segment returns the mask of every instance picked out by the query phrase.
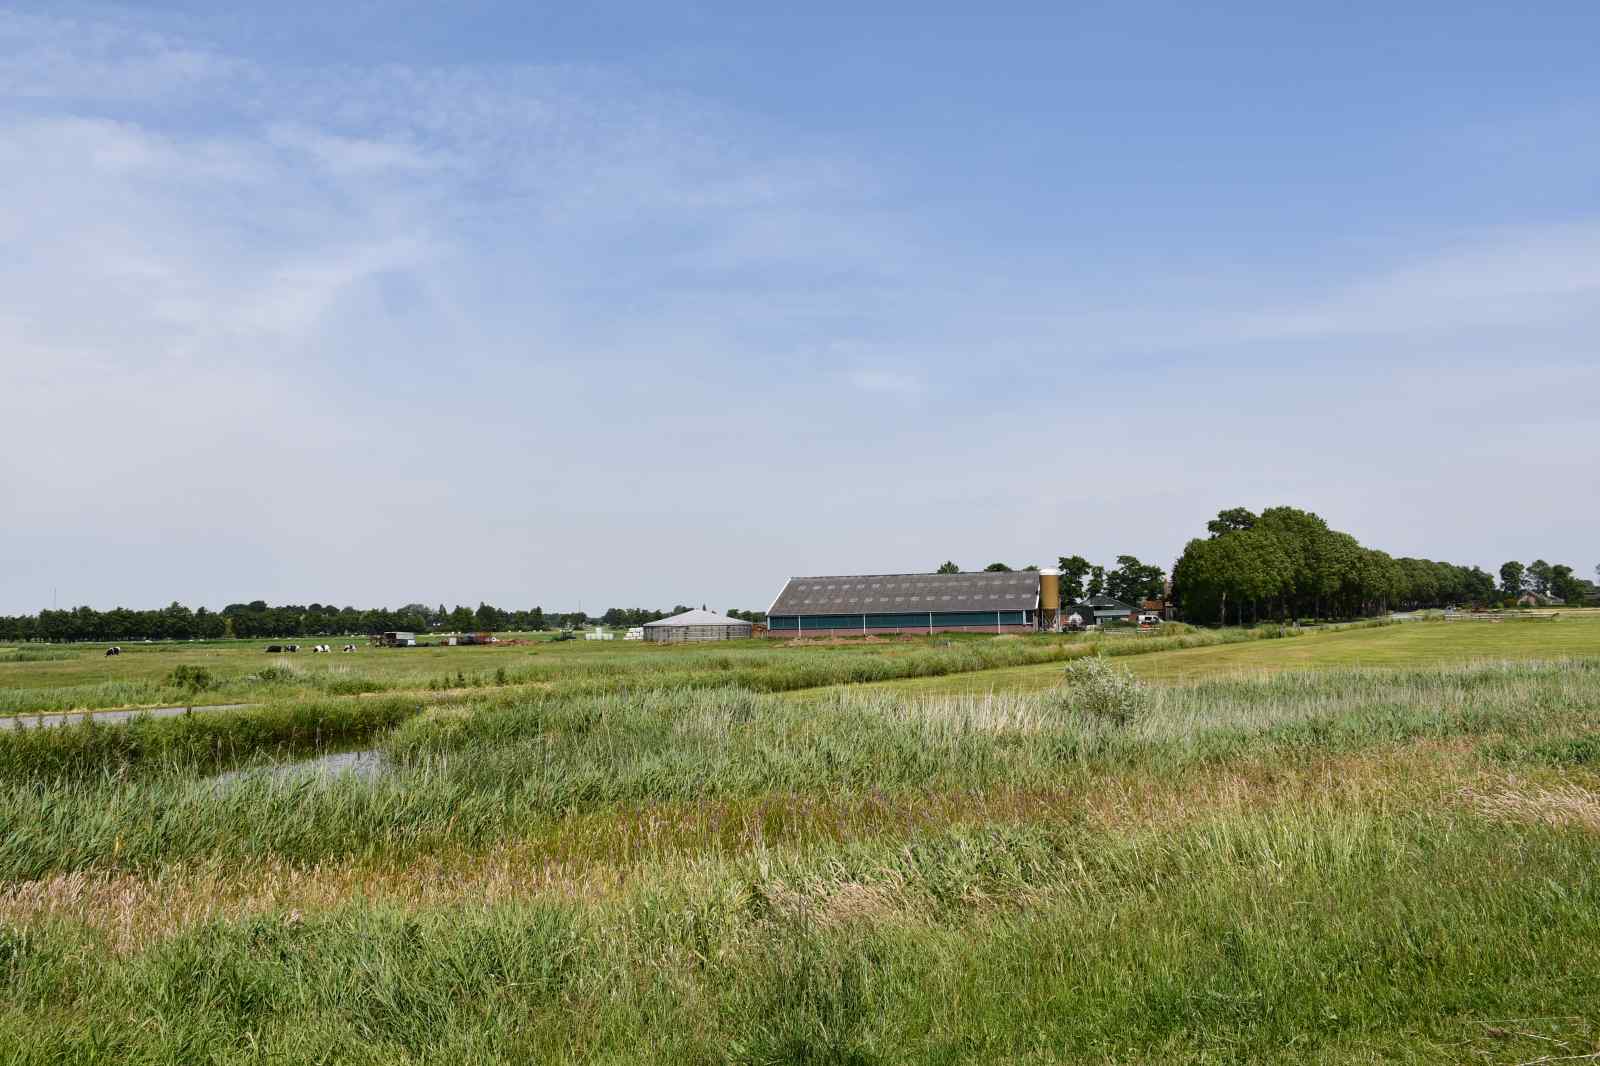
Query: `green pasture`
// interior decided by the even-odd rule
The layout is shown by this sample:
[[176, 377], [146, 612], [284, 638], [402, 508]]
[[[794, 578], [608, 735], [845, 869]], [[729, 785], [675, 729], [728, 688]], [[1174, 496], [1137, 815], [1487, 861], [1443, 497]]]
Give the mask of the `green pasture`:
[[[536, 640], [526, 644], [388, 649], [368, 647], [363, 640], [357, 653], [312, 654], [306, 647], [296, 654], [266, 654], [267, 642], [127, 644], [121, 656], [105, 657], [105, 646], [36, 646], [0, 652], [0, 714], [173, 705], [255, 703], [298, 697], [530, 687], [580, 693], [631, 687], [701, 687], [728, 684], [765, 692], [898, 677], [921, 676], [1063, 660], [1081, 651], [1082, 637], [995, 638], [984, 635], [954, 635], [832, 644], [755, 640], [679, 645], [619, 641]], [[205, 670], [210, 679], [202, 689], [183, 686], [173, 674], [180, 667]]]
[[[1122, 659], [1133, 674], [1152, 682], [1175, 683], [1215, 677], [1352, 667], [1423, 668], [1479, 661], [1551, 659], [1600, 657], [1600, 610], [1509, 618], [1503, 621], [1471, 620], [1420, 620], [1373, 627], [1310, 629], [1291, 639], [1271, 639], [1164, 651]], [[1060, 668], [1023, 666], [941, 677], [886, 681], [871, 687], [906, 695], [979, 694], [990, 692], [1031, 692], [1050, 688], [1060, 683]], [[814, 698], [816, 693], [796, 693], [795, 698]]]

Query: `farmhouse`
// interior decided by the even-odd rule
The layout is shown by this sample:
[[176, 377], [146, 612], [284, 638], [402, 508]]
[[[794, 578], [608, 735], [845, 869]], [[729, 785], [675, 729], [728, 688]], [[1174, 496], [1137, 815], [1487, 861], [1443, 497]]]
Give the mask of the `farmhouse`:
[[[1043, 571], [791, 577], [768, 610], [768, 636], [779, 637], [952, 632], [1027, 633], [1043, 628], [1053, 626], [1059, 577], [1057, 571]], [[1041, 586], [1045, 586], [1045, 611], [1041, 612]]]
[[693, 609], [671, 617], [643, 625], [643, 639], [648, 642], [698, 642], [749, 638], [752, 634], [751, 622], [731, 618], [703, 609]]
[[1081, 615], [1085, 624], [1103, 624], [1110, 622], [1129, 620], [1134, 612], [1133, 607], [1113, 597], [1101, 595], [1090, 597], [1073, 605], [1068, 609]]

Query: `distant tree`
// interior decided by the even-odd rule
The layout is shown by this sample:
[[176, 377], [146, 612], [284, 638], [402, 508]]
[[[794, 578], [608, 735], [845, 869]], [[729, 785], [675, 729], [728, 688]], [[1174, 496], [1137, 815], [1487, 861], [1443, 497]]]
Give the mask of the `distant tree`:
[[1565, 603], [1575, 605], [1583, 602], [1586, 597], [1586, 583], [1576, 577], [1572, 567], [1564, 564], [1557, 564], [1552, 566], [1546, 594], [1561, 598]]
[[1495, 586], [1493, 578], [1490, 574], [1477, 566], [1473, 566], [1465, 575], [1466, 601], [1471, 603], [1486, 604], [1493, 596], [1495, 592]]
[[1208, 522], [1206, 527], [1213, 537], [1226, 533], [1247, 530], [1255, 525], [1257, 517], [1253, 512], [1241, 507], [1219, 511], [1217, 518]]
[[987, 565], [984, 569], [985, 572], [1011, 572], [1013, 568], [1002, 562], [995, 562]]
[[1142, 600], [1159, 598], [1162, 594], [1165, 581], [1164, 571], [1158, 566], [1141, 563], [1135, 556], [1122, 555], [1117, 558], [1117, 567], [1106, 574], [1105, 585], [1107, 594], [1133, 606], [1138, 606]]
[[1552, 565], [1542, 559], [1537, 559], [1527, 566], [1527, 577], [1533, 591], [1542, 595], [1547, 595], [1551, 593]]
[[1094, 565], [1090, 570], [1086, 587], [1086, 595], [1090, 598], [1102, 595], [1105, 590], [1105, 576], [1106, 572], [1104, 566]]
[[1062, 594], [1066, 603], [1075, 603], [1084, 598], [1084, 582], [1091, 569], [1091, 563], [1080, 555], [1058, 557], [1058, 567], [1061, 571], [1061, 584]]
[[447, 624], [450, 629], [458, 633], [473, 630], [475, 623], [475, 616], [472, 609], [462, 605], [457, 605], [447, 616]]
[[959, 566], [952, 561], [946, 561], [940, 565], [936, 571], [937, 574], [957, 574], [961, 572]]
[[1524, 591], [1524, 577], [1526, 569], [1522, 563], [1515, 561], [1508, 561], [1500, 566], [1501, 590], [1506, 596], [1514, 598], [1520, 596]]

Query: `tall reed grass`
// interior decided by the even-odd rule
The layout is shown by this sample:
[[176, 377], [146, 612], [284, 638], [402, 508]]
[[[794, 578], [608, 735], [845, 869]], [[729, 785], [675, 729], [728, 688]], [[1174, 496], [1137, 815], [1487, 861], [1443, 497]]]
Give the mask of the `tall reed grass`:
[[[1232, 760], [1292, 762], [1376, 745], [1481, 737], [1511, 755], [1562, 739], [1591, 736], [1600, 699], [1600, 667], [1587, 663], [1498, 665], [1415, 672], [1337, 671], [1146, 690], [1147, 706], [1126, 726], [1076, 708], [1071, 690], [1029, 696], [898, 701], [881, 693], [842, 693], [814, 704], [797, 705], [734, 689], [652, 692], [569, 698], [503, 695], [492, 701], [432, 707], [420, 715], [404, 702], [354, 719], [361, 730], [404, 718], [382, 744], [392, 770], [375, 780], [258, 777], [222, 784], [195, 776], [209, 767], [203, 722], [149, 722], [140, 744], [175, 755], [144, 773], [122, 772], [126, 753], [91, 731], [51, 755], [48, 739], [24, 740], [0, 764], [12, 768], [0, 783], [0, 878], [15, 879], [83, 869], [151, 869], [172, 861], [243, 861], [272, 855], [310, 863], [357, 854], [417, 855], [441, 847], [481, 848], [579, 814], [766, 796], [921, 794], [1084, 785], [1105, 772], [1133, 767], [1170, 776]], [[305, 735], [307, 718], [286, 712], [268, 736]], [[56, 778], [18, 772], [34, 757], [58, 760]], [[85, 773], [107, 751], [104, 774]]]
[[0, 932], [0, 1059], [11, 1063], [252, 1061], [389, 1063], [652, 1062], [708, 1063], [1526, 1061], [1564, 1051], [1580, 1055], [1600, 1037], [1600, 881], [1592, 877], [1593, 847], [1570, 831], [1536, 827], [1517, 832], [1511, 862], [1503, 829], [1466, 813], [1341, 812], [1312, 808], [1200, 822], [1174, 831], [1089, 836], [1047, 827], [951, 832], [800, 858], [773, 855], [663, 866], [654, 877], [608, 897], [415, 911], [358, 900], [312, 915], [283, 910], [199, 925], [119, 955], [95, 932], [58, 923]]

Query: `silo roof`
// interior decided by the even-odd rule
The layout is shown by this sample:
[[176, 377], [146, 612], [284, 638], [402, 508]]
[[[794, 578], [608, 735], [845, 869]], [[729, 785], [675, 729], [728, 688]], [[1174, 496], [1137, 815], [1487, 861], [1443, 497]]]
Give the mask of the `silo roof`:
[[1039, 604], [1039, 574], [1033, 571], [999, 572], [985, 571], [968, 573], [792, 577], [769, 609], [769, 615], [803, 615], [976, 612], [1035, 610]]
[[719, 626], [750, 626], [748, 621], [730, 618], [704, 609], [693, 609], [674, 616], [645, 624], [645, 628], [656, 627]]

